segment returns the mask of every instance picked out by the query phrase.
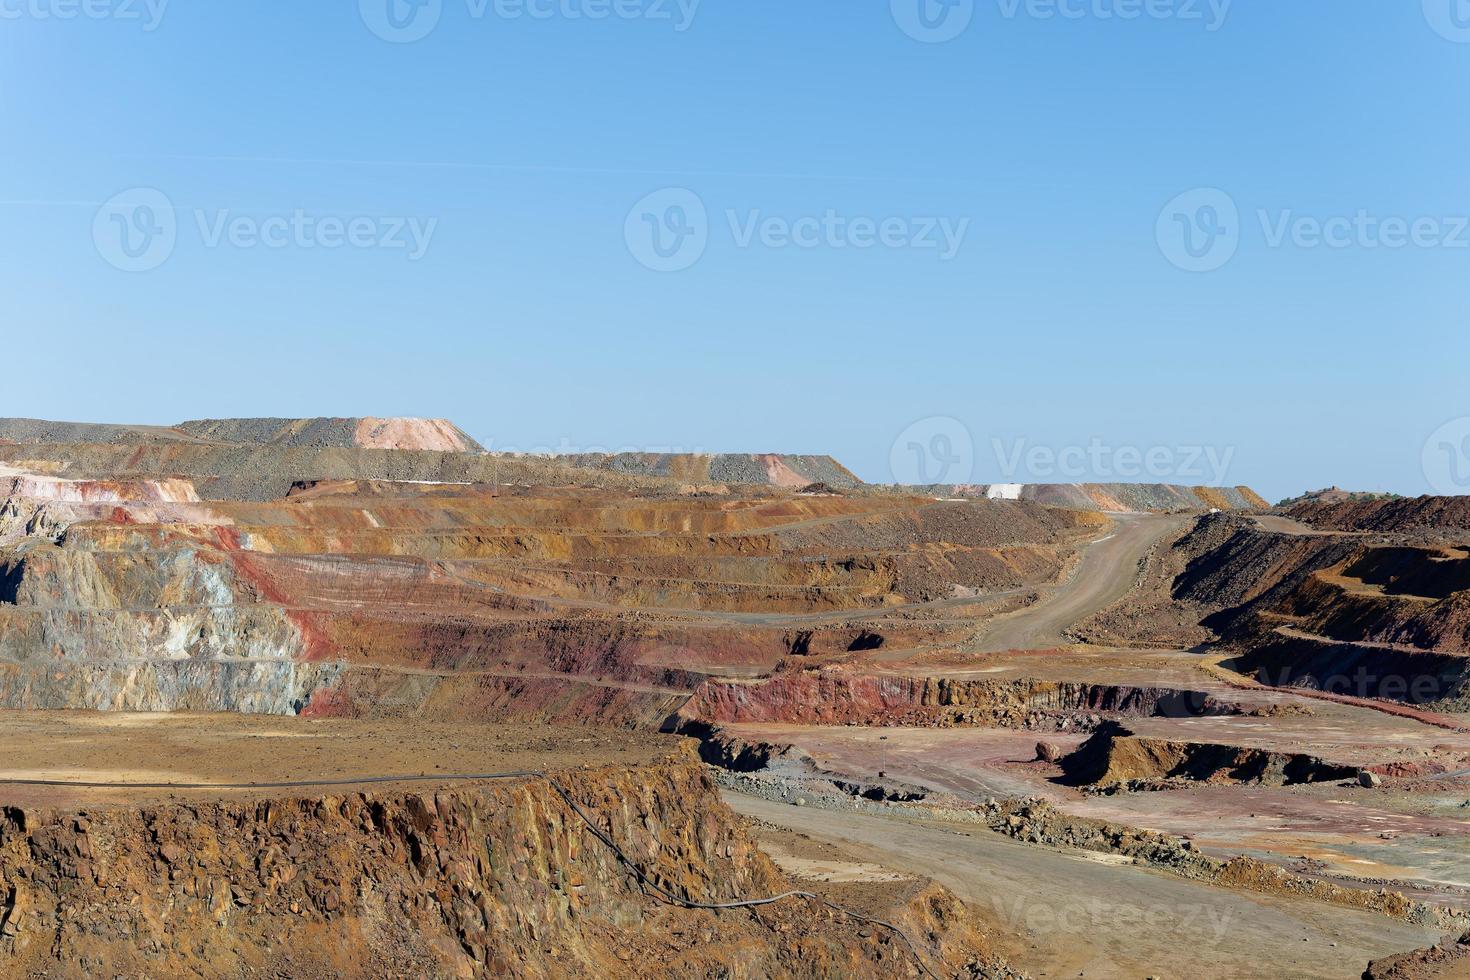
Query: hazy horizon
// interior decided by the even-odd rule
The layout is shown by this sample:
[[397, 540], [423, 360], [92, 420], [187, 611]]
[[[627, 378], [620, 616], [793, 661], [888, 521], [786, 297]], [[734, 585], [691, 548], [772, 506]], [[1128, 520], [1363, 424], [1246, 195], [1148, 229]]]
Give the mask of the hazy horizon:
[[[946, 457], [931, 451], [920, 462], [903, 461], [867, 474], [838, 455], [819, 448], [783, 449], [744, 446], [688, 447], [617, 443], [604, 445], [578, 444], [567, 441], [554, 445], [506, 442], [493, 444], [455, 418], [447, 418], [490, 451], [548, 454], [599, 453], [773, 453], [832, 456], [866, 483], [878, 484], [953, 483], [989, 484], [1028, 483], [1167, 483], [1210, 486], [1249, 486], [1273, 503], [1305, 493], [1335, 487], [1354, 492], [1393, 492], [1380, 487], [1348, 487], [1330, 481], [1284, 493], [1271, 493], [1249, 480], [1207, 479], [1196, 481], [1166, 473], [1150, 477], [1146, 458], [1139, 461], [1140, 474], [1115, 473], [1107, 477], [1079, 476], [1067, 470], [1066, 448], [1078, 450], [1082, 461], [1089, 461], [1089, 446], [1065, 447], [1061, 453], [1052, 450], [1051, 475], [1032, 476], [1032, 469], [1024, 465], [1027, 454], [1046, 447], [989, 446], [1000, 463], [998, 476], [986, 477], [986, 447], [976, 443], [969, 457], [957, 450]], [[1233, 455], [1215, 455], [1212, 447], [1186, 447], [1187, 453], [1174, 448], [1174, 460], [1183, 470], [1193, 466], [1207, 478], [1231, 472]], [[41, 418], [34, 416], [8, 416], [38, 421], [167, 427], [186, 422], [222, 416], [193, 416], [164, 420], [146, 420], [115, 418]], [[366, 412], [351, 416], [336, 412], [309, 416], [284, 416], [254, 413], [234, 417], [247, 418], [320, 418], [388, 417], [381, 413]], [[945, 435], [944, 427], [934, 427], [931, 420], [922, 420], [925, 435]], [[426, 419], [445, 417], [411, 412], [397, 417]], [[1023, 464], [1017, 473], [1006, 469], [1019, 458]], [[1201, 449], [1198, 459], [1189, 462], [1195, 448]], [[900, 454], [907, 443], [894, 443]], [[1134, 447], [1118, 446], [1114, 454]], [[925, 481], [924, 476], [943, 477]]]

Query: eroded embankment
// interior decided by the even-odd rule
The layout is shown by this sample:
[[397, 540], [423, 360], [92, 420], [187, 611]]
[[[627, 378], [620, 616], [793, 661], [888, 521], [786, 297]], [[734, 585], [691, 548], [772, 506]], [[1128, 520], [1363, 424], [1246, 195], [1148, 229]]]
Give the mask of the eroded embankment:
[[[1416, 524], [1413, 534], [1400, 529], [1408, 522], [1444, 515], [1445, 509], [1428, 500], [1389, 508], [1377, 501], [1365, 514], [1357, 503], [1338, 508], [1308, 507], [1299, 512], [1322, 520], [1329, 530], [1319, 533], [1276, 516], [1265, 522], [1226, 514], [1205, 516], [1168, 548], [1148, 557], [1139, 589], [1081, 631], [1089, 638], [1138, 642], [1218, 640], [1244, 654], [1237, 664], [1271, 685], [1312, 687], [1343, 695], [1449, 705], [1463, 703], [1470, 688], [1470, 552], [1450, 540], [1462, 533], [1450, 526], [1432, 535]], [[1393, 533], [1336, 531], [1334, 525], [1374, 527], [1386, 523]]]
[[1182, 717], [1239, 713], [1239, 708], [1199, 691], [1029, 679], [981, 680], [865, 674], [839, 668], [813, 671], [784, 671], [766, 679], [752, 682], [713, 680], [702, 683], [680, 715], [713, 723], [772, 722], [940, 727], [978, 725], [1025, 728], [1051, 727], [1078, 714], [1107, 713], [1117, 715]]
[[368, 716], [506, 716], [656, 727], [706, 672], [767, 672], [788, 654], [814, 663], [882, 648], [885, 655], [967, 634], [973, 616], [1064, 574], [1095, 518], [1014, 502], [954, 503], [903, 497], [633, 495], [597, 489], [320, 482], [286, 499], [256, 502], [201, 500], [190, 483], [168, 490], [160, 482], [29, 477], [13, 483], [0, 513], [0, 706], [230, 711]]
[[1205, 782], [1241, 782], [1276, 786], [1355, 778], [1357, 767], [1328, 762], [1310, 755], [1239, 746], [1142, 737], [1113, 721], [1101, 726], [1085, 743], [1062, 760], [1062, 769], [1068, 781], [1080, 785], [1108, 785], [1174, 779]]
[[1286, 513], [1296, 520], [1320, 529], [1365, 532], [1410, 532], [1434, 535], [1448, 535], [1462, 540], [1470, 536], [1470, 496], [1424, 496], [1416, 498], [1322, 500], [1303, 500], [1286, 508]]
[[1452, 980], [1470, 975], [1470, 930], [1445, 936], [1441, 941], [1429, 947], [1373, 960], [1361, 976], [1366, 980]]
[[[778, 894], [790, 887], [723, 804], [692, 752], [684, 747], [658, 763], [637, 767], [603, 767], [497, 781], [277, 799], [0, 811], [0, 957], [6, 975], [103, 976], [287, 975], [301, 977], [406, 975], [566, 977], [575, 976], [917, 976], [913, 954], [888, 930], [864, 925], [807, 899], [795, 898], [750, 910], [716, 912], [673, 907], [643, 893], [611, 848], [597, 839], [555, 788], [559, 784], [653, 881], [679, 895], [713, 903]], [[925, 894], [925, 909], [896, 910], [935, 934], [915, 934], [922, 950], [940, 970], [988, 975], [958, 903], [944, 893]]]

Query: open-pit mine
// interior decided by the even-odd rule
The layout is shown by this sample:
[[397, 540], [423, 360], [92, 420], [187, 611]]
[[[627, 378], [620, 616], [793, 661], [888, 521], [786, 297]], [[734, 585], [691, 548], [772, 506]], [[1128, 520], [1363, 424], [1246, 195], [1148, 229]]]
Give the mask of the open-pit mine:
[[0, 419], [0, 976], [35, 977], [1302, 978], [1470, 977], [1470, 498], [1386, 498], [1331, 491], [1273, 508], [1248, 488], [1128, 485], [872, 486], [826, 455], [496, 454], [444, 419], [214, 419], [154, 427]]

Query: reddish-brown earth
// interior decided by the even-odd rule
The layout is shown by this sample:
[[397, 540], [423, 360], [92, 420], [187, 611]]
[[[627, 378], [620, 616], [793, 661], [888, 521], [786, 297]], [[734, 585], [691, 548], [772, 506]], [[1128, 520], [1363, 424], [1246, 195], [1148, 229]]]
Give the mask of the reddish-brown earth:
[[[214, 976], [371, 977], [388, 975], [573, 977], [700, 976], [919, 976], [919, 961], [897, 934], [799, 895], [751, 910], [703, 911], [657, 901], [583, 821], [573, 803], [655, 882], [679, 896], [711, 903], [778, 895], [797, 887], [769, 861], [718, 797], [687, 743], [536, 727], [373, 724], [211, 716], [67, 715], [27, 713], [0, 719], [9, 752], [3, 779], [48, 779], [68, 785], [8, 785], [0, 822], [0, 947], [8, 976]], [[939, 887], [916, 880], [905, 892], [867, 897], [858, 913], [902, 925], [931, 969], [968, 977], [1005, 975], [961, 903]], [[467, 778], [454, 773], [510, 773], [505, 779]], [[250, 784], [301, 780], [290, 788]]]
[[[1470, 660], [1470, 542], [1454, 503], [1318, 500], [1269, 514], [1246, 489], [1087, 487], [1016, 500], [862, 485], [828, 458], [741, 455], [554, 458], [489, 453], [448, 422], [381, 419], [261, 420], [108, 427], [11, 421], [0, 431], [0, 707], [17, 746], [4, 777], [66, 782], [68, 786], [1, 784], [0, 947], [18, 974], [225, 975], [811, 976], [886, 975], [1006, 976], [1010, 967], [1093, 976], [1352, 976], [1371, 959], [1427, 945], [1470, 915], [1470, 722], [1459, 716]], [[552, 784], [654, 877], [682, 895], [729, 899], [784, 890], [792, 874], [824, 897], [901, 926], [900, 935], [805, 897], [734, 914], [658, 903]], [[1048, 916], [986, 914], [1004, 880]], [[1208, 931], [1194, 908], [1243, 916], [1249, 932]], [[845, 832], [886, 844], [858, 859], [828, 849]], [[715, 780], [765, 823], [746, 827], [717, 801]], [[1103, 903], [1080, 925], [1059, 914], [1080, 890]], [[1085, 961], [1061, 949], [1081, 943], [1107, 955]], [[526, 773], [504, 781], [462, 778], [492, 770]], [[1144, 903], [1113, 914], [1110, 895]]]

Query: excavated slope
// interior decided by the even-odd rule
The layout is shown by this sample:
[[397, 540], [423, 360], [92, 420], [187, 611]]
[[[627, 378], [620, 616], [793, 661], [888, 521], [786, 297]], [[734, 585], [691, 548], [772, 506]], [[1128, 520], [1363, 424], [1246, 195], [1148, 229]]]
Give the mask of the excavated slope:
[[1359, 772], [1356, 766], [1329, 762], [1301, 753], [1289, 753], [1232, 745], [1181, 741], [1138, 736], [1116, 722], [1107, 722], [1086, 742], [1061, 761], [1064, 772], [1073, 783], [1105, 785], [1133, 780], [1178, 779], [1203, 782], [1243, 782], [1276, 786], [1351, 779]]
[[908, 726], [941, 727], [977, 725], [1021, 728], [1038, 713], [1103, 712], [1119, 715], [1158, 715], [1189, 717], [1229, 713], [1238, 710], [1198, 691], [1024, 679], [1012, 680], [982, 680], [872, 675], [839, 668], [825, 671], [787, 672], [756, 682], [712, 680], [704, 682], [679, 714], [690, 722], [714, 724], [780, 722], [820, 725]]
[[1324, 501], [1308, 500], [1287, 507], [1284, 513], [1301, 522], [1323, 530], [1374, 532], [1415, 532], [1470, 538], [1470, 497], [1425, 496], [1417, 498]]
[[[391, 975], [561, 977], [917, 977], [915, 955], [890, 931], [863, 924], [810, 899], [792, 898], [751, 910], [712, 912], [672, 906], [654, 899], [559, 793], [562, 789], [653, 881], [676, 895], [713, 903], [781, 894], [792, 887], [747, 836], [686, 744], [650, 765], [593, 767], [518, 778], [417, 787], [137, 805], [6, 807], [0, 814], [0, 953], [7, 977], [205, 976], [377, 977]], [[954, 897], [932, 886], [909, 906], [885, 911], [917, 936], [934, 969], [976, 977], [1001, 973]]]
[[1396, 532], [1286, 530], [1251, 519], [1222, 514], [1201, 518], [1157, 564], [1178, 571], [1171, 579], [1144, 576], [1167, 589], [1176, 609], [1167, 610], [1155, 595], [1136, 593], [1100, 621], [1120, 631], [1131, 613], [1133, 634], [1148, 635], [1149, 623], [1188, 615], [1244, 653], [1237, 664], [1270, 684], [1303, 684], [1340, 694], [1455, 706], [1470, 694], [1470, 534], [1453, 525], [1457, 509], [1453, 501], [1376, 501], [1313, 505], [1298, 517], [1317, 515], [1316, 526], [1391, 526]]
[[[200, 500], [186, 481], [77, 480], [20, 475], [0, 509], [0, 578], [0, 705], [11, 707], [253, 711], [302, 714], [521, 718], [656, 727], [713, 671], [766, 672], [789, 654], [822, 659], [881, 647], [885, 653], [966, 636], [973, 628], [960, 603], [1057, 581], [1068, 570], [1078, 542], [1098, 533], [1092, 516], [1016, 502], [948, 502], [889, 496], [648, 496], [591, 489], [327, 482], [299, 483], [288, 497], [267, 501]], [[290, 457], [301, 449], [256, 449], [256, 453]]]

